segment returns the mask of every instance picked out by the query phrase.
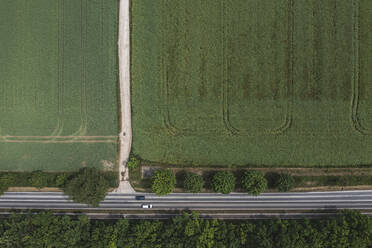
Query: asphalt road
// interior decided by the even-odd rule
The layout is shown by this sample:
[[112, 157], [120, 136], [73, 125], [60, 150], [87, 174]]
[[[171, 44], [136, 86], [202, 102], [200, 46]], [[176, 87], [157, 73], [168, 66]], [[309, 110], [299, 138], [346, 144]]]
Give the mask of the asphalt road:
[[[314, 210], [328, 210], [347, 209], [372, 210], [372, 190], [366, 191], [345, 191], [323, 192], [289, 193], [268, 193], [255, 197], [247, 194], [235, 193], [227, 195], [217, 194], [172, 194], [162, 197], [158, 197], [153, 194], [130, 194], [112, 193], [108, 194], [105, 200], [101, 203], [99, 208], [93, 208], [83, 204], [75, 203], [68, 199], [63, 193], [47, 192], [6, 192], [0, 198], [0, 209], [41, 209], [62, 210], [66, 209], [77, 210], [149, 210], [141, 208], [141, 204], [151, 203], [153, 206], [153, 210], [228, 210], [251, 211], [269, 211]], [[143, 195], [147, 198], [144, 200], [135, 200], [135, 195]]]

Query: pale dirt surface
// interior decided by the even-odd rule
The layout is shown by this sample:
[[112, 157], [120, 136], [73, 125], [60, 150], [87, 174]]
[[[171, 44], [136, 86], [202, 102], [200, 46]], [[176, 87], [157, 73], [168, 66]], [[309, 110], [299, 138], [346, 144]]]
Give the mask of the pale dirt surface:
[[126, 165], [130, 154], [132, 139], [131, 116], [130, 93], [130, 18], [130, 0], [120, 0], [119, 21], [119, 39], [118, 43], [119, 55], [119, 71], [120, 91], [121, 113], [121, 133], [119, 134], [120, 142], [119, 163], [120, 183], [118, 188], [113, 192], [124, 193], [135, 193], [129, 182], [129, 175], [127, 165]]
[[63, 190], [59, 188], [51, 187], [47, 187], [39, 189], [35, 187], [9, 187], [7, 191], [8, 192], [63, 192]]
[[55, 141], [49, 140], [45, 141], [35, 140], [2, 140], [4, 141], [0, 141], [0, 142], [7, 143], [115, 143], [118, 141], [114, 140], [79, 140], [61, 141]]
[[110, 161], [106, 160], [101, 160], [101, 163], [105, 171], [112, 171], [115, 167], [114, 163]]
[[59, 138], [64, 138], [62, 139], [71, 138], [88, 138], [86, 139], [92, 138], [90, 139], [97, 138], [115, 138], [118, 136], [70, 136], [72, 135], [66, 136], [12, 136], [9, 135], [5, 136], [0, 136], [0, 138], [38, 138], [42, 139]]
[[295, 188], [290, 192], [305, 192], [330, 191], [340, 191], [359, 190], [370, 190], [372, 189], [372, 185], [361, 185], [359, 186], [329, 186], [311, 187], [303, 187]]
[[0, 142], [3, 143], [116, 143], [118, 137], [116, 136], [0, 136]]

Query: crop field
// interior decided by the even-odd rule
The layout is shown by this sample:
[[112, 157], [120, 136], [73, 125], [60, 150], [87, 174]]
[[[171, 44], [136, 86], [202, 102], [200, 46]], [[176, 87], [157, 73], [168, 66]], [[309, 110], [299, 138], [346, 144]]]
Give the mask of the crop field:
[[117, 45], [118, 4], [116, 0], [31, 0], [2, 0], [0, 13], [0, 170], [75, 170], [83, 166], [108, 167], [114, 169], [117, 163], [118, 119], [118, 92]]
[[134, 152], [146, 160], [174, 164], [207, 165], [286, 166], [336, 166], [345, 167], [372, 166], [372, 33], [372, 1], [365, 0], [148, 0], [132, 1], [132, 54], [131, 61]]

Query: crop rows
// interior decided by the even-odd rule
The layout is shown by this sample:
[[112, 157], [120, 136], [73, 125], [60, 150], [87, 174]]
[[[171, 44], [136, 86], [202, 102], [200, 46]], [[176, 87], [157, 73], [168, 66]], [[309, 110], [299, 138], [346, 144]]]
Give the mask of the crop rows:
[[0, 11], [0, 84], [0, 170], [19, 171], [45, 170], [50, 171], [72, 171], [85, 166], [101, 168], [108, 164], [114, 165], [112, 169], [116, 171], [119, 127], [118, 104], [118, 52], [117, 48], [118, 32], [118, 0], [18, 0], [16, 1], [2, 1]]
[[[89, 124], [89, 104], [88, 99], [93, 91], [99, 93], [100, 101], [93, 100], [97, 106], [92, 106], [92, 109], [98, 107], [99, 111], [103, 111], [103, 103], [106, 99], [105, 85], [107, 79], [102, 74], [99, 85], [92, 81], [91, 77], [87, 79], [88, 73], [92, 73], [92, 65], [88, 65], [88, 61], [93, 59], [86, 57], [94, 41], [100, 46], [96, 52], [103, 57], [105, 47], [104, 36], [105, 28], [104, 11], [109, 11], [108, 7], [110, 4], [105, 5], [104, 0], [98, 2], [93, 6], [89, 6], [89, 0], [82, 0], [77, 3], [67, 2], [63, 0], [59, 0], [50, 5], [55, 7], [56, 24], [51, 23], [49, 28], [54, 26], [56, 37], [51, 43], [54, 47], [55, 60], [52, 68], [55, 72], [55, 77], [49, 78], [48, 88], [42, 85], [40, 79], [33, 79], [32, 84], [20, 82], [16, 83], [11, 81], [3, 83], [0, 88], [1, 94], [0, 110], [5, 117], [13, 112], [18, 113], [16, 117], [11, 117], [7, 119], [19, 118], [21, 113], [26, 117], [32, 114], [34, 119], [31, 126], [22, 126], [23, 131], [17, 126], [3, 125], [0, 129], [0, 142], [33, 142], [37, 143], [96, 142], [117, 142], [117, 137], [113, 135], [102, 135], [89, 132], [89, 125], [96, 125], [97, 121]], [[97, 4], [100, 8], [96, 9], [99, 17], [98, 41], [92, 40], [91, 45], [87, 43], [89, 27], [92, 32], [90, 24], [92, 20], [90, 9], [95, 8]], [[72, 6], [80, 10], [80, 20], [71, 27], [72, 18], [79, 20], [68, 11]], [[22, 7], [26, 17], [33, 7], [28, 1], [23, 1]], [[73, 54], [74, 64], [71, 64], [71, 55], [66, 53], [66, 44], [72, 44], [74, 42], [74, 48], [69, 45], [69, 54], [73, 48], [80, 52]], [[79, 76], [71, 80], [70, 70], [71, 66], [80, 69]], [[22, 60], [21, 69], [24, 80], [28, 72], [23, 68], [27, 68], [27, 56]], [[25, 38], [21, 47], [23, 52], [27, 55], [27, 47], [34, 49]], [[39, 123], [46, 128], [35, 127], [37, 120], [35, 116], [40, 116]], [[27, 30], [28, 26], [25, 16], [23, 24], [20, 28]], [[30, 127], [41, 131], [26, 134]], [[71, 38], [71, 33], [78, 34], [81, 38]], [[118, 86], [114, 85], [106, 88], [116, 90]], [[110, 43], [115, 44], [117, 32], [114, 32], [114, 40]], [[70, 101], [70, 96], [74, 96], [76, 100]], [[43, 116], [41, 111], [46, 112], [48, 117]], [[71, 104], [79, 104], [71, 109]], [[87, 87], [89, 82], [90, 86], [89, 93]], [[75, 131], [70, 127], [75, 126]], [[110, 84], [116, 84], [115, 80]], [[49, 126], [55, 122], [55, 126]], [[40, 87], [44, 87], [42, 91]]]
[[[294, 91], [294, 68], [295, 64], [293, 52], [294, 36], [294, 0], [286, 0], [287, 6], [287, 43], [287, 56], [286, 61], [287, 71], [284, 85], [278, 85], [276, 81], [271, 81], [273, 96], [269, 97], [267, 88], [262, 92], [264, 84], [258, 82], [257, 86], [249, 85], [250, 78], [244, 78], [242, 86], [235, 82], [236, 77], [232, 73], [238, 67], [235, 62], [232, 66], [232, 58], [235, 59], [240, 56], [228, 56], [233, 53], [232, 49], [238, 49], [238, 54], [244, 48], [233, 44], [233, 40], [235, 27], [231, 20], [235, 12], [230, 8], [235, 4], [231, 1], [220, 1], [220, 49], [222, 54], [219, 58], [222, 64], [221, 75], [222, 83], [214, 82], [216, 86], [221, 85], [220, 93], [208, 92], [220, 100], [215, 108], [219, 108], [219, 119], [224, 123], [217, 128], [187, 128], [176, 125], [172, 117], [172, 112], [169, 107], [176, 104], [181, 90], [186, 98], [190, 93], [187, 89], [175, 88], [180, 80], [184, 80], [188, 84], [194, 83], [188, 74], [192, 73], [191, 68], [188, 72], [177, 70], [178, 75], [187, 75], [181, 79], [169, 76], [178, 68], [169, 67], [177, 64], [172, 55], [180, 52], [184, 53], [181, 61], [187, 64], [182, 68], [189, 68], [192, 57], [192, 51], [189, 44], [193, 42], [191, 38], [187, 39], [190, 34], [190, 24], [184, 26], [182, 22], [190, 22], [186, 16], [178, 19], [170, 19], [168, 10], [173, 8], [167, 0], [163, 0], [162, 4], [165, 11], [162, 15], [162, 47], [164, 56], [162, 56], [162, 74], [161, 83], [164, 108], [162, 112], [164, 128], [172, 135], [188, 135], [211, 134], [224, 132], [239, 135], [281, 134], [291, 126], [294, 101], [305, 101], [309, 100], [319, 102], [323, 99], [347, 101], [351, 99], [352, 106], [351, 117], [353, 125], [357, 130], [365, 134], [371, 133], [361, 125], [358, 116], [358, 106], [361, 89], [359, 81], [359, 58], [358, 54], [359, 48], [359, 23], [359, 0], [353, 0], [353, 38], [354, 63], [352, 87], [350, 85], [347, 74], [338, 76], [337, 59], [342, 58], [341, 52], [343, 52], [337, 42], [338, 36], [338, 5], [347, 5], [334, 1], [328, 1], [326, 11], [318, 6], [316, 1], [311, 2], [309, 11], [312, 11], [312, 42], [307, 44], [312, 48], [310, 55], [312, 59], [308, 60], [310, 75], [303, 75], [303, 83], [296, 86], [296, 91]], [[250, 127], [238, 127], [233, 124], [231, 118], [231, 99], [235, 99], [238, 92], [246, 99], [255, 98], [258, 104], [263, 104], [271, 98], [278, 103], [280, 102], [283, 109], [282, 124], [274, 128], [255, 130]], [[329, 47], [331, 64], [323, 64], [322, 53], [323, 46]], [[201, 75], [198, 85], [200, 83], [199, 98], [194, 95], [189, 96], [198, 99], [207, 94], [203, 77]], [[168, 41], [169, 35], [172, 31], [174, 36], [184, 39], [181, 47], [178, 43]], [[329, 26], [329, 42], [320, 36], [320, 32], [325, 32]], [[182, 26], [181, 32], [173, 27], [177, 25]], [[325, 14], [328, 18], [326, 23], [322, 23]], [[246, 44], [252, 39], [248, 34]], [[350, 98], [350, 88], [354, 89]], [[297, 130], [301, 134], [305, 134], [305, 131]], [[205, 66], [205, 63], [201, 62], [201, 66]], [[255, 78], [255, 74], [248, 76]], [[185, 15], [189, 14], [186, 9]], [[174, 100], [171, 104], [170, 99]], [[323, 74], [329, 72], [329, 75]], [[279, 22], [283, 20], [275, 20]], [[311, 130], [308, 134], [312, 134]]]
[[[221, 133], [221, 129], [199, 129], [195, 130], [186, 128], [178, 127], [172, 122], [170, 107], [170, 98], [177, 98], [177, 91], [170, 91], [171, 83], [175, 84], [169, 76], [169, 65], [175, 64], [172, 54], [175, 53], [175, 49], [180, 49], [177, 43], [168, 43], [169, 33], [172, 31], [169, 26], [174, 25], [175, 22], [179, 25], [176, 21], [169, 19], [169, 12], [167, 11], [161, 14], [163, 18], [162, 23], [163, 28], [162, 37], [162, 44], [163, 54], [168, 55], [162, 57], [162, 77], [161, 82], [163, 101], [164, 99], [163, 120], [165, 129], [172, 135], [191, 135]], [[228, 45], [230, 20], [232, 13], [228, 8], [234, 3], [230, 2], [220, 1], [220, 6], [219, 10], [220, 14], [219, 19], [221, 20], [220, 27], [221, 31], [220, 38], [221, 50], [221, 55], [220, 59], [223, 64], [221, 68], [222, 82], [215, 85], [221, 85], [220, 92], [214, 93], [214, 96], [219, 99], [219, 104], [215, 107], [219, 107], [220, 119], [226, 132], [229, 133], [243, 135], [253, 135], [249, 129], [241, 130], [232, 126], [229, 117], [229, 106], [228, 102], [229, 94], [229, 84], [232, 78], [228, 71], [229, 67]], [[278, 134], [282, 132], [290, 126], [291, 120], [291, 108], [292, 100], [287, 102], [286, 111], [283, 124], [279, 127], [272, 130], [265, 131], [265, 133]], [[288, 36], [290, 40], [292, 39], [293, 14], [291, 14], [293, 5], [293, 1], [288, 1]], [[289, 99], [292, 99], [292, 80], [290, 75], [286, 91]], [[190, 61], [190, 49], [187, 45], [187, 41], [185, 41], [185, 46], [183, 51], [185, 54], [184, 61]], [[201, 86], [199, 92], [200, 97], [206, 94], [204, 86], [208, 82], [204, 82], [202, 75], [199, 83]], [[167, 0], [163, 0], [162, 3], [165, 10], [171, 9]], [[288, 65], [288, 73], [291, 75], [292, 60], [288, 59], [290, 62]], [[288, 56], [291, 57], [291, 42], [288, 49]], [[188, 36], [185, 34], [178, 34], [183, 38]], [[187, 32], [187, 28], [183, 28], [183, 32]], [[177, 71], [178, 75], [183, 72]]]
[[[249, 0], [162, 0], [157, 2], [132, 1], [132, 53], [131, 57], [133, 129], [134, 140], [133, 148], [139, 156], [148, 161], [195, 166], [234, 165], [248, 167], [312, 167], [351, 166], [360, 167], [371, 164], [370, 149], [372, 142], [368, 135], [371, 127], [371, 79], [370, 66], [372, 62], [371, 49], [372, 2], [367, 0]], [[362, 11], [356, 15], [357, 8]]]
[[[204, 128], [196, 130], [188, 128], [177, 127], [173, 122], [171, 116], [171, 112], [168, 106], [171, 106], [170, 99], [177, 99], [177, 92], [181, 90], [191, 103], [191, 98], [196, 97], [190, 91], [188, 84], [191, 85], [192, 80], [189, 69], [191, 65], [192, 50], [189, 43], [191, 43], [192, 39], [188, 39], [192, 26], [192, 17], [188, 15], [192, 13], [192, 8], [187, 1], [183, 2], [173, 2], [169, 0], [162, 0], [162, 8], [164, 11], [162, 14], [162, 48], [164, 56], [162, 57], [161, 66], [161, 87], [164, 104], [164, 108], [162, 112], [163, 118], [163, 123], [166, 130], [173, 135], [191, 135], [197, 133], [204, 133], [202, 134], [214, 133], [220, 131], [216, 129]], [[205, 89], [205, 85], [209, 83], [204, 78], [206, 68], [202, 68], [205, 66], [205, 62], [206, 50], [209, 48], [202, 47], [200, 52], [201, 56], [200, 69], [200, 86], [198, 90], [199, 96], [201, 98], [206, 97], [207, 90]], [[177, 14], [166, 11], [169, 9], [176, 8], [176, 6], [185, 11], [181, 19]], [[185, 85], [182, 87], [174, 83], [174, 81], [184, 81]], [[172, 45], [167, 41], [170, 34], [174, 35]], [[200, 43], [200, 47], [205, 46], [205, 41], [202, 36]], [[222, 94], [218, 92], [214, 92], [217, 98]], [[173, 67], [177, 62], [181, 64], [179, 67]], [[178, 61], [174, 61], [176, 56], [181, 57]], [[183, 27], [182, 29], [178, 29], [175, 25], [179, 25]], [[206, 5], [210, 4], [211, 2], [207, 0]], [[201, 0], [198, 4], [204, 4]], [[171, 88], [176, 88], [176, 90], [171, 90]], [[198, 35], [203, 36], [203, 34], [199, 33]], [[181, 50], [178, 49], [182, 46]]]
[[352, 91], [351, 114], [351, 119], [354, 129], [364, 135], [372, 135], [372, 130], [367, 128], [363, 126], [359, 118], [359, 109], [360, 101], [362, 90], [361, 91], [360, 72], [360, 0], [353, 0], [353, 56], [353, 66]]
[[[252, 128], [238, 128], [233, 125], [230, 118], [231, 112], [230, 108], [231, 104], [229, 99], [236, 98], [230, 93], [238, 92], [236, 85], [233, 81], [241, 75], [234, 77], [232, 73], [233, 69], [237, 67], [237, 64], [232, 65], [232, 59], [239, 57], [239, 55], [235, 55], [232, 50], [236, 48], [241, 55], [243, 49], [245, 47], [234, 46], [234, 37], [230, 30], [234, 28], [227, 20], [223, 30], [224, 42], [224, 76], [223, 84], [224, 86], [223, 91], [224, 95], [223, 100], [224, 111], [223, 118], [225, 126], [231, 133], [248, 136], [247, 135], [281, 134], [290, 127], [292, 120], [293, 84], [293, 21], [293, 1], [288, 0], [285, 12], [287, 12], [287, 20], [275, 18], [274, 22], [286, 23], [287, 29], [286, 60], [286, 68], [283, 68], [286, 72], [284, 81], [285, 87], [284, 93], [282, 97], [280, 96], [279, 83], [275, 82], [278, 79], [268, 82], [273, 86], [273, 98], [277, 101], [282, 100], [281, 98], [288, 99], [287, 103], [284, 103], [285, 108], [283, 122], [281, 125], [275, 128], [257, 131], [253, 131]], [[260, 69], [258, 74], [253, 74], [253, 78], [243, 78], [243, 97], [247, 98], [250, 94], [252, 97], [252, 89], [256, 88], [257, 92], [256, 99], [260, 101], [260, 105], [265, 103], [264, 97], [267, 92], [258, 93], [266, 82], [258, 82], [256, 87], [251, 86], [250, 80], [257, 81], [260, 73], [262, 75], [262, 67], [258, 66]], [[227, 1], [223, 8], [225, 13], [224, 20], [234, 15], [235, 11], [231, 10], [234, 1]], [[250, 42], [256, 42], [250, 40], [252, 35], [248, 34], [247, 37], [246, 45]], [[283, 31], [273, 27], [272, 34]], [[251, 49], [251, 51], [255, 51], [259, 50], [257, 46], [256, 49]], [[274, 9], [278, 9], [278, 5], [272, 8]], [[276, 71], [275, 76], [277, 77], [278, 71]], [[251, 74], [246, 72], [246, 76]], [[255, 41], [259, 43], [263, 41]], [[247, 57], [252, 57], [252, 54]], [[260, 48], [261, 50], [265, 48]]]

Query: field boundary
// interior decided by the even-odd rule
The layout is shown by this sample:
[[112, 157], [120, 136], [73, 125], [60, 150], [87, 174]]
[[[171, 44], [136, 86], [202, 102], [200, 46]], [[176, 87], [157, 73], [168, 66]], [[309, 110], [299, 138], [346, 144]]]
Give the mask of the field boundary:
[[353, 56], [353, 66], [352, 89], [351, 112], [351, 121], [353, 129], [363, 135], [372, 135], [372, 130], [365, 128], [362, 124], [359, 118], [360, 91], [360, 32], [360, 0], [352, 0], [353, 8], [353, 36], [352, 40]]
[[0, 143], [116, 143], [118, 139], [118, 136], [0, 136]]

